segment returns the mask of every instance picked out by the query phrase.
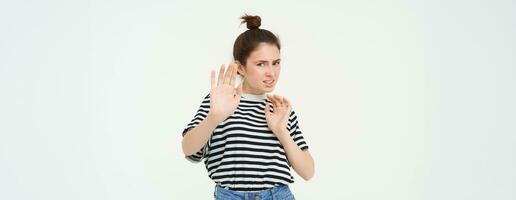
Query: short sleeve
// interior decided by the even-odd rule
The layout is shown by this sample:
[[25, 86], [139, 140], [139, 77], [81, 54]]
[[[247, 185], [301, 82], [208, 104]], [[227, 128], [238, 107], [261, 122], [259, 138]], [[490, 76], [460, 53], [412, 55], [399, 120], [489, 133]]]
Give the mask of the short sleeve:
[[[183, 138], [186, 135], [189, 130], [195, 127], [201, 122], [205, 119], [209, 111], [210, 105], [210, 100], [209, 95], [210, 94], [206, 95], [202, 102], [193, 118], [187, 125], [184, 129], [182, 133]], [[185, 154], [185, 158], [190, 161], [194, 163], [198, 163], [199, 162], [206, 157], [208, 150], [209, 144], [209, 140], [199, 151], [194, 154], [187, 156]]]
[[300, 127], [299, 125], [298, 118], [296, 112], [292, 109], [289, 117], [288, 128], [290, 135], [301, 150], [304, 150], [309, 148], [308, 144], [306, 142]]

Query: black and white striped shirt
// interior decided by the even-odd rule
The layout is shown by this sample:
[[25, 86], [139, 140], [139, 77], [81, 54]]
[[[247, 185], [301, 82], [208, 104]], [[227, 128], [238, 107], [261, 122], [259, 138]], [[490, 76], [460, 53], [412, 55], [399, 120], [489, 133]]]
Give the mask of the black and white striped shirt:
[[[258, 191], [268, 189], [278, 185], [293, 183], [293, 177], [290, 172], [291, 165], [288, 160], [284, 150], [278, 139], [268, 127], [265, 117], [264, 108], [266, 101], [272, 107], [272, 102], [263, 96], [261, 98], [248, 94], [243, 94], [237, 108], [233, 114], [216, 127], [209, 140], [205, 146], [196, 153], [185, 157], [192, 162], [197, 163], [204, 160], [208, 175], [215, 183], [236, 191]], [[287, 129], [294, 141], [301, 150], [308, 149], [308, 146], [299, 127], [297, 116], [292, 108], [289, 118]], [[197, 126], [208, 114], [210, 107], [210, 99], [208, 93], [202, 102], [194, 117], [183, 131], [183, 136], [191, 129]]]

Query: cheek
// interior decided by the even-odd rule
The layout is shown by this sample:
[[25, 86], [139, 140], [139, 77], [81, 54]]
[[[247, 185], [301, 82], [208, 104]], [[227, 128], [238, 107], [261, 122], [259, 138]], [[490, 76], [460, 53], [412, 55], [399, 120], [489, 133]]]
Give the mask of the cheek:
[[279, 76], [280, 72], [281, 72], [281, 68], [279, 66], [275, 71], [276, 76]]
[[251, 84], [255, 84], [261, 81], [262, 77], [262, 76], [259, 72], [255, 71], [252, 73], [248, 74], [248, 76], [246, 77]]
[[264, 76], [265, 78], [265, 72], [260, 70], [254, 70], [250, 76], [251, 76], [253, 80], [259, 81], [259, 80], [263, 79]]

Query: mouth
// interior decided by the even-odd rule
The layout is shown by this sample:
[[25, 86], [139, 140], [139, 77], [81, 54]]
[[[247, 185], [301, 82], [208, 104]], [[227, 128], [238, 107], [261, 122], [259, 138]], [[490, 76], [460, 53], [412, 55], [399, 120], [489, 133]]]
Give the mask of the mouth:
[[266, 80], [262, 82], [267, 86], [269, 86], [269, 87], [273, 85], [275, 81], [273, 80]]

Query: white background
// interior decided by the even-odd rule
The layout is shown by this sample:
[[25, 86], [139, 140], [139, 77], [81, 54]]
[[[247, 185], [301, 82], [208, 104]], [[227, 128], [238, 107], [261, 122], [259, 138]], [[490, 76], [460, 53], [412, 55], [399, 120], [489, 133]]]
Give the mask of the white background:
[[237, 18], [245, 12], [262, 15], [262, 27], [278, 34], [282, 43], [282, 74], [275, 93], [289, 97], [299, 115], [300, 124], [316, 162], [316, 176], [307, 183], [297, 176], [291, 188], [298, 199], [396, 199], [451, 199], [516, 199], [516, 105], [516, 3], [512, 1], [357, 1], [331, 2], [225, 1], [184, 3], [169, 1], [25, 1], [2, 0], [0, 6], [0, 199], [211, 199], [213, 194], [213, 182], [208, 178], [203, 163], [193, 164], [184, 159], [180, 147], [181, 131], [193, 116], [203, 97], [208, 93], [210, 70], [231, 62], [233, 40], [245, 30]]

